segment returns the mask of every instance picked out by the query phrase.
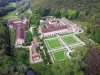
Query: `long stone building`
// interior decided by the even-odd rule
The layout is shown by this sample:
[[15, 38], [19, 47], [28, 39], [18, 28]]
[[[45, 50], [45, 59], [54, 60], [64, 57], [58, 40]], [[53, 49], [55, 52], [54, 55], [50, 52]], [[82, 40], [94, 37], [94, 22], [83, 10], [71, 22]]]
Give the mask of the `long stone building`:
[[15, 32], [15, 47], [17, 48], [21, 48], [23, 43], [25, 43], [25, 34], [24, 27], [27, 26], [28, 26], [28, 22], [27, 18], [22, 19], [24, 20], [9, 20], [8, 22], [9, 28], [13, 28]]
[[41, 20], [40, 19], [39, 32], [40, 33], [42, 37], [52, 36], [58, 34], [71, 33], [72, 32], [77, 33], [82, 31], [81, 25], [77, 24], [75, 24], [70, 21], [64, 17], [60, 19], [59, 19], [52, 17], [49, 16], [48, 18], [47, 16], [45, 21]]

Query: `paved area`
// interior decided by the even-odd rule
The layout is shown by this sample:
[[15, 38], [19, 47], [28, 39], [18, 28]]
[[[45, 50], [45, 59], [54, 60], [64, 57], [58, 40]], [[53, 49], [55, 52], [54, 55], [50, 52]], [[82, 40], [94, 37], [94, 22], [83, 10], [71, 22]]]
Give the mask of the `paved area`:
[[33, 36], [33, 27], [30, 27], [29, 31], [30, 31]]

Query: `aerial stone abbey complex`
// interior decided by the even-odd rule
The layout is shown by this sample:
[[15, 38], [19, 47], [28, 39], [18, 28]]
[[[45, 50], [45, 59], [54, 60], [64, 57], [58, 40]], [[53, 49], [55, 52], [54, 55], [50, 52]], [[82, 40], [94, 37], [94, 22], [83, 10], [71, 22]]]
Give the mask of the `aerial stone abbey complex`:
[[[45, 20], [40, 20], [40, 24], [38, 28], [38, 32], [40, 35], [40, 37], [47, 37], [61, 34], [72, 33], [71, 37], [73, 34], [74, 33], [78, 33], [83, 31], [81, 27], [81, 25], [77, 24], [75, 24], [70, 21], [64, 17], [63, 17], [59, 19], [52, 16], [47, 16]], [[8, 23], [9, 28], [10, 28], [14, 29], [15, 35], [15, 40], [14, 42], [15, 48], [22, 48], [26, 46], [23, 46], [23, 43], [25, 43], [25, 33], [28, 32], [23, 29], [26, 27], [27, 27], [31, 29], [31, 27], [29, 27], [28, 20], [29, 19], [25, 18], [22, 20], [9, 20]], [[38, 50], [40, 50], [40, 48], [41, 46], [39, 41], [38, 38], [33, 36], [32, 39], [33, 37], [33, 41], [30, 43], [32, 44], [26, 47], [29, 47], [29, 53], [30, 53], [29, 57], [30, 63], [37, 63], [43, 61], [41, 58], [41, 57]], [[56, 40], [57, 44], [58, 44], [58, 43], [61, 44], [61, 43], [59, 43], [59, 42], [59, 38], [57, 37], [53, 38], [51, 39], [53, 39], [57, 38], [58, 40]], [[42, 39], [45, 40], [44, 42], [46, 43], [47, 40], [48, 43], [48, 40], [51, 40], [49, 39]], [[49, 45], [47, 42], [48, 46], [45, 44], [47, 48], [48, 49], [49, 49]], [[53, 50], [55, 50], [55, 48], [53, 48], [52, 47], [51, 53], [52, 51]], [[52, 58], [53, 58], [52, 54], [51, 57]], [[60, 39], [62, 39], [61, 36]], [[59, 51], [59, 49], [56, 50]], [[65, 47], [60, 47], [63, 48]], [[49, 53], [50, 55], [50, 52], [48, 52]], [[66, 37], [65, 35], [64, 37]]]

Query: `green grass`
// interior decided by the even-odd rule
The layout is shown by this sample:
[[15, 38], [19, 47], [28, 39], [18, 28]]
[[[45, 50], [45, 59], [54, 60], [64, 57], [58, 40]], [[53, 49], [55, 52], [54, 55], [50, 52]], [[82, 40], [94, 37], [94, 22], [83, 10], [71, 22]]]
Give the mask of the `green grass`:
[[83, 26], [87, 26], [89, 22], [77, 20], [72, 20], [73, 23], [80, 24]]
[[16, 3], [14, 2], [8, 4], [11, 6], [16, 6]]
[[60, 34], [59, 35], [59, 36], [63, 36], [71, 34], [73, 34], [73, 32], [70, 33]]
[[32, 12], [30, 8], [28, 9], [24, 12], [19, 15], [21, 16], [30, 14], [31, 16], [32, 14]]
[[25, 62], [23, 63], [29, 64], [29, 52], [25, 50], [28, 50], [26, 49], [17, 49], [15, 50], [16, 60], [19, 62]]
[[86, 49], [88, 47], [82, 46], [77, 46], [72, 49], [73, 50], [77, 50]]
[[72, 36], [65, 36], [67, 37], [63, 37], [63, 41], [64, 40], [66, 44], [71, 44], [77, 42]]
[[53, 36], [44, 37], [44, 39], [54, 38], [58, 36], [55, 36], [57, 35]]
[[57, 52], [52, 52], [52, 55], [55, 61], [59, 61], [65, 59], [66, 59], [66, 58], [65, 54], [66, 50], [62, 50]]
[[10, 36], [11, 46], [14, 45], [14, 40], [15, 36], [14, 29], [10, 29]]
[[46, 41], [49, 45], [50, 48], [54, 48], [61, 47], [62, 46], [58, 39], [54, 39], [52, 40], [46, 40]]
[[20, 18], [17, 18], [14, 11], [13, 12], [9, 12], [7, 15], [3, 16], [3, 19], [8, 20], [18, 20]]
[[41, 71], [43, 67], [43, 63], [41, 61], [40, 63], [32, 64], [30, 64], [30, 65], [34, 71]]
[[67, 12], [70, 14], [75, 14], [76, 12], [76, 11], [68, 9]]
[[30, 8], [26, 10], [25, 13], [33, 14], [32, 13], [32, 12]]
[[85, 21], [75, 20], [71, 20], [73, 23], [80, 24], [85, 31], [86, 29], [89, 24], [89, 22]]
[[50, 68], [48, 68], [49, 66], [44, 65], [43, 62], [39, 62], [41, 63], [31, 64], [30, 65], [34, 71], [35, 73], [36, 71], [36, 75], [52, 75], [47, 73], [50, 73]]

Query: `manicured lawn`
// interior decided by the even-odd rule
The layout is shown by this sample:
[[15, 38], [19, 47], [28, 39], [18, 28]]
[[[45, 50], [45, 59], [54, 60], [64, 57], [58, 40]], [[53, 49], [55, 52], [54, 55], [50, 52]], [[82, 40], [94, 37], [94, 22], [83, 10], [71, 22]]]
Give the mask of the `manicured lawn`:
[[47, 40], [47, 44], [49, 48], [57, 48], [62, 46], [58, 39], [53, 39], [51, 40]]
[[72, 36], [65, 36], [67, 37], [63, 37], [63, 41], [64, 40], [66, 44], [71, 44], [77, 42]]
[[59, 61], [67, 59], [66, 58], [65, 54], [66, 50], [59, 50], [61, 51], [53, 52], [52, 51], [52, 55], [54, 59], [54, 61]]

